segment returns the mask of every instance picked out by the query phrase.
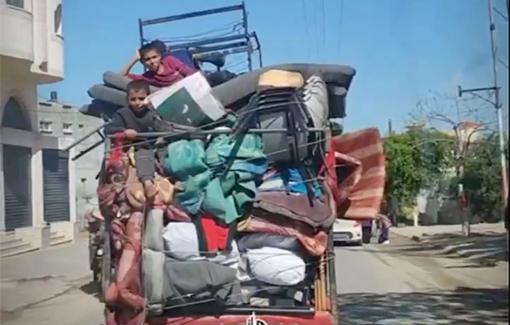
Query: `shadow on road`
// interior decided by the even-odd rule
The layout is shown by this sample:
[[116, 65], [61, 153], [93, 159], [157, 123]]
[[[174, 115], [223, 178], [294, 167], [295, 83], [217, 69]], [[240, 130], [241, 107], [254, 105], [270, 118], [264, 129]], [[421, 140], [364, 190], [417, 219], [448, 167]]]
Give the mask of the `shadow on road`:
[[454, 291], [441, 291], [421, 293], [399, 293], [377, 294], [361, 293], [343, 294], [338, 296], [340, 325], [369, 325], [386, 324], [390, 325], [411, 324], [432, 324], [455, 325], [475, 324], [479, 325], [492, 324], [508, 324], [508, 287], [498, 289], [482, 289], [460, 288]]
[[97, 282], [92, 281], [90, 282], [85, 284], [81, 286], [80, 287], [79, 289], [84, 293], [92, 296], [100, 301], [101, 301], [102, 296], [100, 290], [100, 284]]
[[455, 258], [467, 258], [472, 263], [471, 267], [483, 266], [481, 267], [495, 266], [502, 261], [508, 261], [508, 255], [506, 249], [506, 238], [504, 234], [474, 234], [468, 237], [452, 234], [437, 234], [439, 235], [424, 236], [417, 242], [406, 239], [405, 241], [400, 240], [399, 243], [393, 244], [384, 249], [384, 253], [414, 256], [433, 255], [438, 257]]

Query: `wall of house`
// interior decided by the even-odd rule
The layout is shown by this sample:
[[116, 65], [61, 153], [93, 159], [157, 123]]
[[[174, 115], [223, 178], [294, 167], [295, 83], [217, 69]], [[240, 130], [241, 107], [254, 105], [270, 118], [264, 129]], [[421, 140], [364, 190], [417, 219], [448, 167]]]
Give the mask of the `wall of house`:
[[64, 39], [62, 25], [62, 0], [20, 0], [7, 4], [7, 0], [0, 0], [0, 55], [3, 61], [2, 68], [18, 74], [31, 74], [36, 77], [39, 84], [53, 83], [64, 79]]
[[[77, 106], [59, 102], [57, 97], [52, 101], [39, 101], [38, 119], [40, 132], [43, 134], [78, 140], [103, 124], [102, 120], [98, 118], [81, 114]], [[104, 146], [100, 145], [74, 162], [75, 179], [75, 183], [72, 185], [75, 189], [76, 196], [74, 197], [76, 206], [76, 219], [79, 224], [84, 225], [84, 216], [86, 211], [92, 207], [98, 205], [96, 193], [97, 183], [96, 177], [99, 172], [104, 153]], [[96, 132], [87, 139], [74, 148], [74, 152], [77, 154], [87, 149], [102, 139]]]
[[[74, 141], [73, 138], [68, 138], [53, 136], [41, 135], [38, 131], [38, 116], [37, 85], [34, 80], [16, 80], [12, 78], [6, 79], [0, 76], [0, 125], [1, 125], [6, 102], [12, 97], [20, 104], [22, 108], [30, 118], [32, 126], [33, 132], [15, 129], [5, 128], [0, 128], [0, 143], [5, 144], [32, 148], [31, 169], [32, 205], [33, 209], [33, 214], [32, 218], [34, 227], [42, 226], [44, 223], [43, 189], [42, 156], [42, 149], [64, 149]], [[70, 160], [69, 165], [70, 198], [76, 197], [76, 190], [75, 163]], [[4, 228], [4, 187], [0, 185], [0, 230]], [[70, 204], [70, 222], [76, 222], [76, 202], [73, 200]], [[3, 184], [3, 153], [0, 145], [0, 184]]]

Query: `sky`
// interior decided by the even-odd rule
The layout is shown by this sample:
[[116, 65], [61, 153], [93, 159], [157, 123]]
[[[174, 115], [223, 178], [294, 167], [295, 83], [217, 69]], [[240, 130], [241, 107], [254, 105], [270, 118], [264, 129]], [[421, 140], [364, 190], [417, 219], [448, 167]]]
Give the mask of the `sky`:
[[[410, 111], [415, 113], [418, 101], [427, 101], [438, 94], [455, 96], [459, 83], [464, 88], [492, 87], [493, 81], [490, 41], [488, 0], [245, 0], [250, 31], [256, 31], [261, 42], [264, 66], [282, 63], [331, 63], [352, 65], [357, 71], [347, 98], [346, 131], [375, 126], [386, 132], [391, 118], [395, 130], [402, 129], [409, 120]], [[40, 87], [39, 93], [42, 98], [48, 98], [50, 91], [57, 90], [60, 100], [81, 106], [89, 102], [87, 88], [101, 82], [104, 71], [120, 71], [125, 63], [132, 58], [139, 44], [138, 18], [147, 19], [241, 3], [235, 0], [193, 0], [179, 1], [157, 0], [97, 0], [77, 1], [64, 1], [63, 24], [65, 43], [65, 80], [59, 83]], [[219, 35], [240, 19], [240, 13], [230, 13], [147, 27], [144, 31], [148, 38], [185, 38], [214, 31]], [[496, 13], [499, 58], [503, 61], [498, 67], [504, 107], [508, 111], [508, 23]], [[238, 55], [229, 59], [227, 65], [235, 70], [247, 67], [244, 58]], [[497, 9], [507, 14], [506, 0], [495, 0]], [[493, 109], [484, 107], [490, 117], [495, 114]]]

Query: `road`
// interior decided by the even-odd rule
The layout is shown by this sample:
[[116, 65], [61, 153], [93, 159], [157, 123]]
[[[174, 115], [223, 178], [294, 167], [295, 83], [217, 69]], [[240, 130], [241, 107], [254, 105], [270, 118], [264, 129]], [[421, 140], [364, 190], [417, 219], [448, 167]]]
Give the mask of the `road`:
[[[471, 265], [462, 260], [437, 256], [436, 252], [425, 252], [412, 248], [409, 243], [396, 240], [388, 246], [374, 245], [367, 245], [363, 247], [337, 247], [336, 252], [337, 291], [340, 316], [340, 325], [371, 325], [383, 324], [394, 325], [415, 324], [419, 325], [436, 324], [452, 325], [469, 324], [508, 324], [508, 272], [508, 268], [503, 269], [492, 266]], [[4, 325], [22, 324], [27, 325], [96, 325], [103, 324], [102, 307], [98, 300], [92, 295], [93, 288], [87, 284], [88, 279], [83, 279], [81, 283], [71, 288], [64, 293], [46, 301], [3, 316], [0, 323]], [[490, 280], [480, 280], [482, 275]]]
[[470, 261], [452, 256], [443, 256], [436, 250], [424, 250], [417, 244], [399, 238], [390, 245], [368, 245], [364, 247], [341, 247], [336, 250], [337, 291], [341, 325], [402, 325], [406, 324], [428, 325], [437, 324], [452, 325], [475, 324], [479, 325], [490, 324], [508, 324], [508, 262], [502, 262], [497, 265], [474, 264]]

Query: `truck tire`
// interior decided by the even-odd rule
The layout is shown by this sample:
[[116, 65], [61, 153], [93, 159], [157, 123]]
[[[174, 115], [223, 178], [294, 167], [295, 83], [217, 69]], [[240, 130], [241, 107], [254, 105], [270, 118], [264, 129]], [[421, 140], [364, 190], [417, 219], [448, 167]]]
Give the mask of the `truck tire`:
[[370, 227], [363, 227], [362, 230], [362, 243], [365, 244], [370, 244], [372, 237], [372, 228]]

